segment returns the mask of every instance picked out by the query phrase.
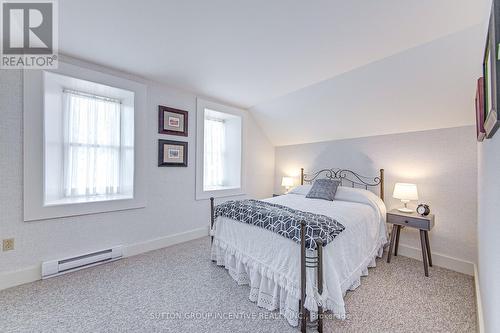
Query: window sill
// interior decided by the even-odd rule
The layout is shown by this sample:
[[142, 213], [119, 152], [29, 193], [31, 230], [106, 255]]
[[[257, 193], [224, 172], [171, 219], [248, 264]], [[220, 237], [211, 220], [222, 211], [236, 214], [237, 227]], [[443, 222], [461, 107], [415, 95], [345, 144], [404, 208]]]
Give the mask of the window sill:
[[83, 215], [95, 214], [137, 209], [141, 209], [146, 207], [146, 200], [135, 197], [133, 198], [124, 198], [111, 200], [89, 201], [66, 203], [60, 203], [43, 206], [40, 206], [40, 208], [29, 210], [27, 215], [25, 210], [24, 220], [25, 222], [51, 219], [64, 218]]
[[201, 191], [196, 193], [196, 200], [205, 200], [211, 198], [211, 197], [218, 198], [234, 196], [241, 196], [246, 194], [244, 190], [240, 187], [234, 187], [230, 188], [226, 187], [222, 187], [222, 188], [215, 190], [209, 190]]
[[211, 187], [204, 188], [203, 192], [221, 191], [226, 190], [238, 190], [241, 188], [238, 186], [209, 186]]
[[74, 197], [64, 198], [56, 200], [53, 200], [44, 204], [44, 207], [60, 206], [65, 205], [78, 204], [83, 203], [104, 202], [108, 201], [125, 200], [133, 199], [133, 194], [117, 194], [115, 195], [108, 195], [88, 196]]

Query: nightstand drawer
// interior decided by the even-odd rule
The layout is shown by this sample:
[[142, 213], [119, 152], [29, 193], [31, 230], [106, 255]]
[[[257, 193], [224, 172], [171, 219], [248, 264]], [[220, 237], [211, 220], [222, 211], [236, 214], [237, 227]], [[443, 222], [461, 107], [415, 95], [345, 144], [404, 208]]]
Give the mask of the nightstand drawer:
[[393, 224], [401, 225], [404, 226], [408, 226], [419, 229], [426, 230], [430, 230], [431, 228], [431, 222], [429, 219], [425, 219], [417, 217], [413, 217], [400, 215], [396, 215], [388, 213], [387, 216], [387, 222]]

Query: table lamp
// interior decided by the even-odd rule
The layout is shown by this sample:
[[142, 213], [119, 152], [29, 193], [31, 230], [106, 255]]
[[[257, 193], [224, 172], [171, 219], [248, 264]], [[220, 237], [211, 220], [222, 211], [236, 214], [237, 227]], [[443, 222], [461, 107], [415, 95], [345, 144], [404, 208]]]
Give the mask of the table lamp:
[[286, 190], [286, 194], [288, 192], [290, 188], [294, 185], [294, 181], [292, 177], [282, 177], [282, 181], [281, 186], [284, 186]]
[[393, 198], [400, 199], [405, 206], [397, 209], [400, 211], [406, 213], [411, 213], [415, 211], [407, 207], [407, 205], [411, 200], [418, 200], [418, 193], [416, 184], [402, 183], [396, 183], [394, 189]]

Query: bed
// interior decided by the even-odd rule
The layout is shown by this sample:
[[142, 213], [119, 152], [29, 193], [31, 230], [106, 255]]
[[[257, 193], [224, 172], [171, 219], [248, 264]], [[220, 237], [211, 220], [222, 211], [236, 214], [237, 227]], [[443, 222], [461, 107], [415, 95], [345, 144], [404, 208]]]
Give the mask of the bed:
[[[306, 249], [306, 225], [302, 221], [300, 225], [300, 244], [278, 234], [254, 225], [243, 223], [224, 216], [215, 217], [214, 201], [211, 197], [211, 233], [212, 237], [211, 258], [217, 265], [225, 267], [231, 276], [238, 284], [250, 286], [250, 300], [270, 311], [277, 311], [286, 318], [290, 325], [299, 326], [304, 333], [307, 326], [316, 326], [320, 333], [323, 328], [324, 311], [328, 311], [339, 319], [344, 319], [346, 315], [343, 298], [347, 290], [352, 290], [360, 285], [360, 277], [368, 274], [368, 267], [375, 267], [375, 258], [382, 256], [384, 246], [387, 242], [387, 232], [385, 223], [386, 209], [383, 202], [384, 192], [384, 170], [380, 169], [380, 174], [372, 178], [362, 176], [350, 170], [340, 169], [324, 169], [311, 174], [305, 174], [302, 168], [301, 173], [301, 185], [284, 195], [262, 200], [267, 202], [292, 208], [301, 211], [329, 216], [340, 222], [345, 228], [333, 241], [323, 246], [320, 241], [314, 250]], [[305, 197], [312, 182], [321, 178], [339, 180], [340, 184], [334, 202], [318, 199], [310, 199]]]

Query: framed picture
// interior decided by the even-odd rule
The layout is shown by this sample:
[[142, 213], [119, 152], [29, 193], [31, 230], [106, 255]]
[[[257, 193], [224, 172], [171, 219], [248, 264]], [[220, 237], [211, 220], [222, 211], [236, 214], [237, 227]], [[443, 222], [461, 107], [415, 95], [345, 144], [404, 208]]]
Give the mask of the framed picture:
[[159, 121], [158, 119], [159, 127], [158, 132], [162, 134], [174, 135], [183, 136], [188, 136], [188, 113], [189, 112], [159, 105], [159, 110]]
[[496, 19], [500, 13], [500, 0], [493, 0], [489, 24], [488, 36], [487, 37], [483, 61], [484, 93], [484, 127], [487, 138], [492, 138], [500, 126], [500, 122], [498, 117], [497, 104], [500, 90], [500, 75], [497, 75], [497, 70], [500, 66], [498, 63], [499, 60], [497, 56], [499, 50], [498, 50], [497, 46], [500, 41], [500, 22]]
[[160, 139], [158, 142], [158, 167], [187, 167], [188, 155], [188, 143], [179, 141], [165, 140]]
[[486, 136], [486, 132], [484, 128], [484, 118], [485, 114], [484, 109], [485, 111], [484, 102], [484, 78], [482, 77], [477, 80], [477, 86], [475, 103], [476, 109], [476, 119], [477, 141], [482, 142]]

